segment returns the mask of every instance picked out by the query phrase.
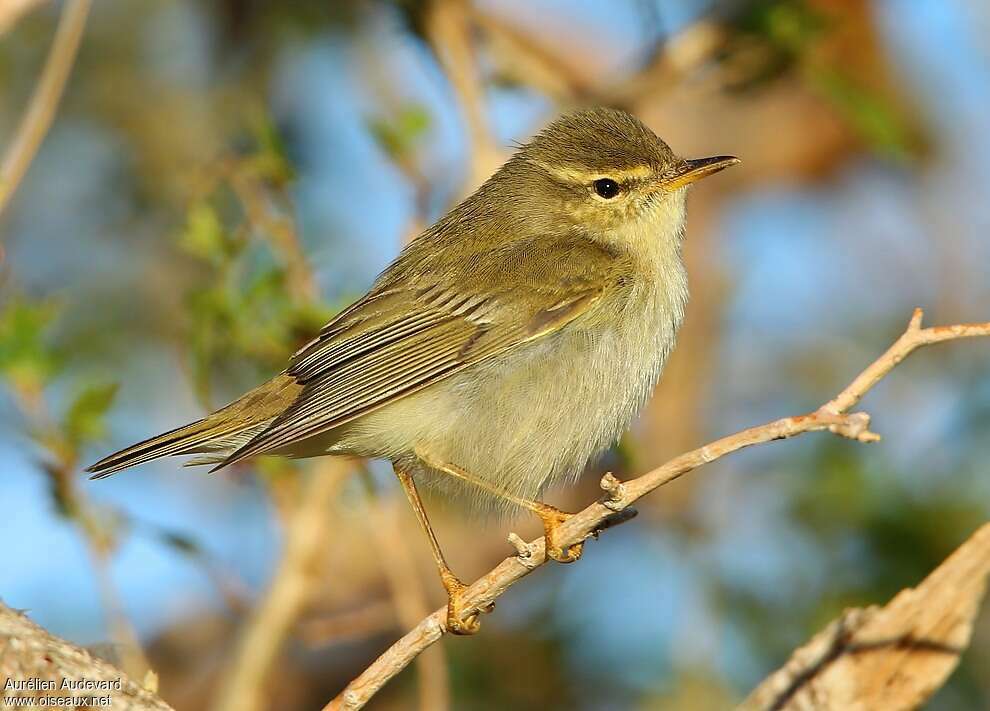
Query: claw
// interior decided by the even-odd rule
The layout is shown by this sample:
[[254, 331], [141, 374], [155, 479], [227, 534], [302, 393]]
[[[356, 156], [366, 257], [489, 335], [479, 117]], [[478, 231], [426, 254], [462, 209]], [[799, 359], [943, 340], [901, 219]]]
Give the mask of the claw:
[[[472, 635], [478, 632], [480, 628], [479, 611], [475, 610], [468, 612], [464, 609], [464, 593], [467, 587], [454, 575], [448, 571], [441, 574], [441, 578], [448, 595], [446, 630], [455, 635]], [[489, 612], [495, 605], [491, 605], [483, 612]]]
[[560, 563], [570, 563], [580, 559], [583, 549], [583, 542], [570, 545], [566, 550], [559, 544], [559, 527], [569, 519], [574, 514], [563, 512], [548, 504], [541, 504], [541, 508], [536, 512], [540, 517], [543, 523], [545, 535], [546, 549], [548, 557]]

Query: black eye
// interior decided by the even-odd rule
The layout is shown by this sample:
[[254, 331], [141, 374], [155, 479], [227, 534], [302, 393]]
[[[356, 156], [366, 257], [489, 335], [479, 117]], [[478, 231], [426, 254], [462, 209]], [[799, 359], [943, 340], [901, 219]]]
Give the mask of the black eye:
[[594, 181], [593, 186], [596, 193], [603, 198], [608, 199], [616, 197], [620, 191], [620, 186], [616, 181], [609, 178], [602, 178]]

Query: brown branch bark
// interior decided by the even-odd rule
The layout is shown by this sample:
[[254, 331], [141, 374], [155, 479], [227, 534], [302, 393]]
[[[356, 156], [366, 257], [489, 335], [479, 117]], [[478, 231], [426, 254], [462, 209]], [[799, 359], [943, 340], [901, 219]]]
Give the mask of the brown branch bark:
[[[413, 626], [430, 611], [423, 585], [401, 525], [398, 496], [386, 499], [379, 497], [370, 500], [368, 520], [371, 538], [387, 581], [398, 621], [404, 627]], [[425, 711], [445, 711], [450, 708], [448, 668], [442, 648], [435, 647], [425, 650], [416, 658], [416, 668], [418, 676], [419, 708]]]
[[[869, 430], [870, 418], [865, 412], [849, 412], [874, 385], [916, 349], [949, 340], [990, 335], [990, 322], [922, 328], [922, 310], [916, 309], [906, 330], [885, 353], [871, 364], [834, 398], [812, 413], [784, 418], [725, 437], [674, 458], [663, 465], [633, 480], [621, 483], [609, 474], [601, 480], [606, 496], [571, 517], [561, 529], [561, 544], [566, 547], [583, 541], [607, 525], [609, 518], [652, 491], [703, 465], [746, 447], [815, 431], [826, 431], [863, 442], [876, 441], [879, 437]], [[439, 609], [422, 621], [387, 650], [325, 707], [324, 711], [360, 709], [386, 683], [444, 634], [445, 609]], [[510, 587], [546, 561], [543, 537], [525, 544], [517, 543], [518, 555], [507, 558], [469, 587], [466, 594], [469, 606], [483, 611]]]
[[69, 0], [62, 13], [49, 56], [28, 107], [0, 166], [0, 214], [2, 214], [33, 159], [52, 122], [66, 82], [74, 62], [90, 8], [91, 0]]
[[426, 34], [454, 91], [465, 118], [470, 151], [470, 174], [463, 188], [468, 191], [481, 184], [503, 161], [490, 130], [486, 116], [484, 90], [471, 42], [470, 9], [466, 0], [431, 0], [426, 15]]
[[740, 706], [737, 711], [837, 711], [879, 709], [898, 711], [918, 708], [938, 689], [957, 666], [962, 651], [968, 646], [975, 620], [985, 595], [990, 568], [990, 522], [979, 529], [916, 588], [903, 590], [883, 608], [849, 609], [794, 653], [786, 665], [764, 680]]
[[592, 75], [596, 68], [586, 63], [582, 66], [567, 62], [543, 45], [539, 38], [484, 9], [471, 6], [472, 18], [482, 31], [500, 72], [512, 80], [541, 92], [563, 104], [607, 105], [625, 108], [635, 113], [637, 107], [656, 98], [678, 84], [679, 80], [710, 61], [726, 44], [727, 31], [719, 23], [706, 19], [693, 23], [665, 41], [646, 64], [624, 79], [610, 79], [606, 81]]
[[[3, 699], [32, 698], [36, 706], [51, 702], [51, 697], [112, 697], [112, 709], [134, 710], [171, 711], [171, 707], [152, 692], [109, 663], [93, 657], [83, 649], [52, 635], [20, 613], [9, 608], [0, 601], [0, 678], [5, 686], [12, 685], [16, 688], [5, 689]], [[96, 683], [87, 689], [62, 688], [63, 680]], [[33, 683], [34, 689], [16, 689], [17, 682]], [[105, 682], [105, 688], [100, 688], [99, 682]]]
[[395, 630], [398, 624], [394, 601], [390, 598], [370, 602], [359, 608], [331, 614], [303, 622], [297, 630], [297, 635], [307, 644], [315, 648], [342, 642], [365, 639]]
[[283, 644], [315, 590], [327, 541], [332, 538], [331, 505], [342, 482], [354, 466], [345, 460], [328, 459], [326, 464], [313, 470], [301, 493], [299, 508], [291, 517], [285, 540], [284, 552], [267, 594], [254, 611], [242, 635], [227, 678], [221, 688], [214, 707], [218, 711], [252, 711], [266, 707], [264, 699], [268, 673]]
[[47, 0], [7, 0], [4, 2], [0, 2], [0, 36], [4, 35], [14, 27], [21, 18], [45, 2]]

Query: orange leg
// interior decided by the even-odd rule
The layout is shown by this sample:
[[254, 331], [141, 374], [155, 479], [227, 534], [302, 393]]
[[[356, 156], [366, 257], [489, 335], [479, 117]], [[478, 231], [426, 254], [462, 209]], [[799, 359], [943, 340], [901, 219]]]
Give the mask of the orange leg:
[[580, 559], [584, 543], [573, 544], [565, 550], [559, 543], [559, 529], [573, 514], [563, 512], [548, 504], [533, 501], [516, 496], [472, 475], [468, 472], [455, 465], [437, 461], [424, 452], [417, 450], [416, 455], [430, 467], [473, 485], [534, 513], [540, 517], [544, 527], [547, 556], [558, 562], [569, 563]]
[[429, 540], [433, 556], [438, 568], [440, 577], [448, 596], [447, 621], [447, 630], [454, 634], [465, 635], [475, 634], [480, 627], [477, 610], [465, 615], [463, 594], [466, 587], [452, 571], [447, 564], [436, 536], [429, 522], [426, 512], [411, 474], [395, 466], [395, 472], [420, 523]]

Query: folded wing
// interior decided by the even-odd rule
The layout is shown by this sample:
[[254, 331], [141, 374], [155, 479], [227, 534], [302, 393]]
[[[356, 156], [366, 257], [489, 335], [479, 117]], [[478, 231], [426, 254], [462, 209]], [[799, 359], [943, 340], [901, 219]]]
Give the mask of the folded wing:
[[542, 248], [525, 264], [504, 261], [520, 255], [506, 254], [495, 263], [481, 266], [490, 270], [514, 270], [514, 285], [511, 289], [498, 281], [496, 272], [479, 281], [489, 286], [475, 289], [473, 281], [462, 281], [455, 286], [431, 282], [428, 274], [387, 281], [331, 321], [316, 339], [295, 354], [286, 372], [303, 387], [295, 401], [265, 429], [229, 456], [217, 469], [256, 454], [277, 450], [339, 426], [433, 384], [469, 366], [559, 330], [593, 306], [608, 285], [607, 270], [595, 267], [603, 262], [574, 259], [574, 254], [555, 253]]

